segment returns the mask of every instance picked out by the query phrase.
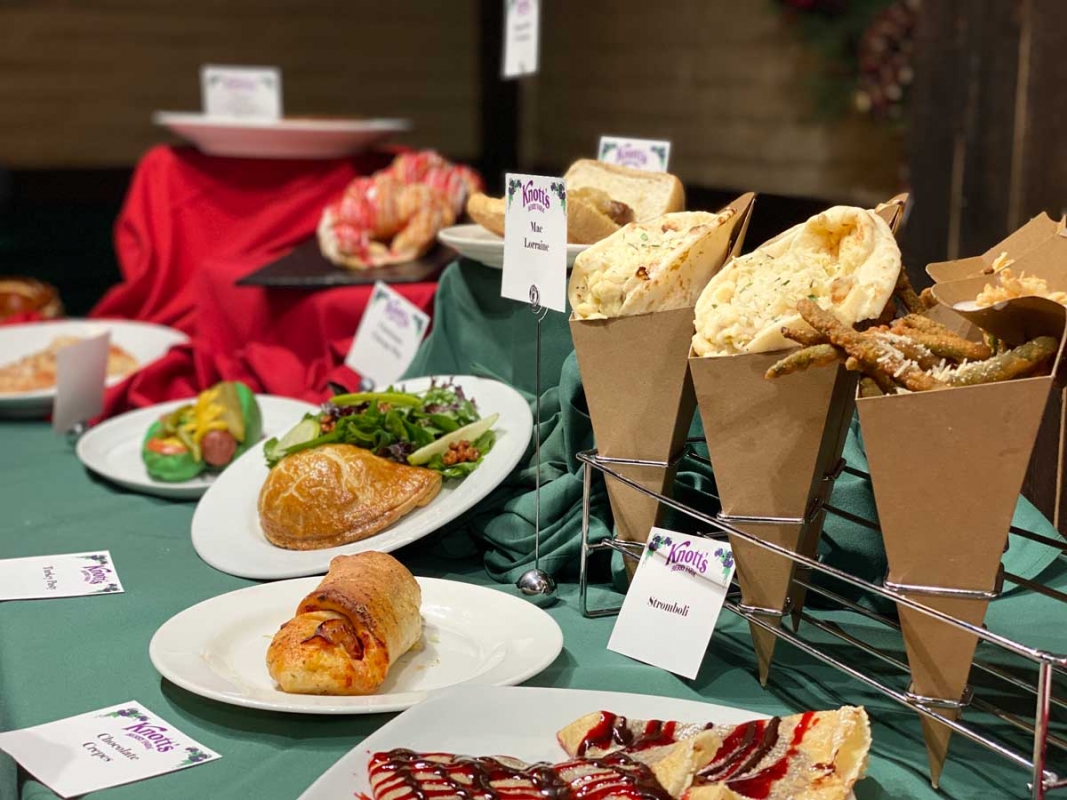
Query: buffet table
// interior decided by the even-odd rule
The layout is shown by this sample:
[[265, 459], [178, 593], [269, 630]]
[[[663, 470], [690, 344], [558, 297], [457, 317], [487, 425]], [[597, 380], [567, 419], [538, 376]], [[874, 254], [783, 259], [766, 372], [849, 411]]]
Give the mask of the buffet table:
[[[148, 643], [155, 629], [174, 614], [201, 600], [251, 584], [212, 569], [197, 558], [188, 539], [194, 504], [169, 502], [118, 490], [90, 476], [73, 455], [72, 448], [41, 422], [2, 422], [0, 432], [7, 456], [0, 467], [0, 503], [6, 509], [2, 556], [14, 557], [109, 548], [126, 589], [124, 595], [0, 603], [0, 726], [6, 729], [30, 726], [134, 698], [223, 756], [220, 761], [98, 794], [110, 798], [260, 797], [293, 799], [336, 760], [392, 716], [317, 717], [264, 713], [204, 700], [162, 680], [148, 661]], [[859, 799], [935, 797], [963, 798], [1020, 796], [1024, 775], [957, 736], [938, 796], [928, 787], [926, 760], [916, 717], [787, 646], [781, 645], [768, 690], [761, 689], [755, 677], [748, 627], [728, 614], [722, 619], [699, 677], [690, 682], [605, 650], [614, 619], [585, 620], [578, 611], [575, 585], [564, 583], [560, 602], [549, 612], [563, 628], [566, 649], [531, 685], [606, 689], [696, 698], [773, 714], [862, 702], [873, 712], [874, 742], [869, 778], [856, 788]], [[444, 553], [472, 550], [460, 531], [447, 538], [425, 540], [397, 553], [414, 573], [492, 585], [476, 555], [449, 559]], [[14, 764], [5, 755], [0, 762], [0, 797], [51, 798], [53, 794], [23, 773], [17, 780]], [[1010, 607], [1006, 600], [989, 613], [991, 628], [1007, 614], [1033, 614], [1025, 600]], [[1055, 585], [1067, 582], [1060, 570], [1046, 581]], [[497, 585], [501, 591], [515, 593], [510, 585]], [[598, 592], [596, 603], [611, 601]]]

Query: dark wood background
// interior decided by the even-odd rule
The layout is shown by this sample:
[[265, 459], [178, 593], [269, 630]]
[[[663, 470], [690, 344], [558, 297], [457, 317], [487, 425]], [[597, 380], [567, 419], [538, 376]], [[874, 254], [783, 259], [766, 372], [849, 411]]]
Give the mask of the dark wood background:
[[[1057, 218], [1067, 210], [1067, 22], [1063, 0], [939, 0], [923, 3], [916, 53], [916, 76], [907, 147], [914, 204], [902, 245], [913, 279], [922, 286], [929, 283], [921, 266], [934, 261], [980, 254], [1042, 210]], [[1056, 391], [1047, 411], [1023, 492], [1067, 534], [1067, 504], [1062, 494], [1061, 426], [1065, 394]]]

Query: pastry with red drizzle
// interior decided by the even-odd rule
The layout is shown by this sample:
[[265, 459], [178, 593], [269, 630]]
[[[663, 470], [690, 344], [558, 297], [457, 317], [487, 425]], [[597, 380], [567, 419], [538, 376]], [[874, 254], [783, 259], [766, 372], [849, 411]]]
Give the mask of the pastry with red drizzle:
[[845, 707], [837, 710], [806, 713], [721, 727], [703, 724], [624, 719], [608, 712], [586, 715], [560, 731], [557, 738], [570, 756], [622, 755], [648, 764], [659, 781], [672, 796], [684, 800], [844, 800], [865, 772], [871, 739], [868, 718], [863, 708]]
[[466, 166], [453, 164], [432, 150], [400, 154], [389, 167], [369, 176], [354, 179], [339, 197], [324, 210], [317, 231], [321, 253], [333, 263], [350, 269], [362, 270], [410, 261], [424, 255], [433, 245], [440, 230], [452, 224], [464, 208], [468, 196], [482, 188], [482, 180], [476, 172]]

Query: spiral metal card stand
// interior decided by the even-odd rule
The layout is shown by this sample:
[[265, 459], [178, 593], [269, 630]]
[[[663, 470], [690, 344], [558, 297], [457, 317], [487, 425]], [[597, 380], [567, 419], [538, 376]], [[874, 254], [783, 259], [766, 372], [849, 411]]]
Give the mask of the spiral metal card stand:
[[549, 310], [539, 303], [539, 292], [535, 284], [530, 286], [530, 308], [537, 320], [536, 327], [535, 382], [535, 430], [534, 434], [536, 470], [535, 475], [535, 531], [534, 566], [521, 575], [516, 585], [530, 601], [543, 606], [552, 604], [557, 600], [555, 580], [546, 572], [540, 568], [539, 549], [540, 531], [540, 498], [541, 476], [540, 432], [541, 416], [541, 325]]
[[[795, 584], [833, 604], [835, 609], [848, 610], [899, 633], [899, 623], [811, 581], [813, 571], [921, 613], [978, 637], [982, 642], [1020, 659], [1037, 674], [1034, 682], [977, 656], [972, 663], [972, 675], [978, 674], [1035, 699], [1032, 719], [1007, 711], [980, 696], [971, 686], [959, 702], [917, 695], [904, 688], [895, 687], [842, 658], [824, 646], [799, 634], [800, 621], [828, 636], [829, 640], [872, 657], [892, 670], [910, 676], [908, 664], [900, 658], [851, 634], [835, 621], [820, 619], [814, 612], [802, 611], [794, 615], [797, 630], [767, 623], [766, 617], [785, 617], [792, 609], [763, 609], [744, 605], [735, 584], [724, 606], [737, 615], [908, 708], [993, 751], [1031, 775], [1027, 790], [1032, 800], [1040, 800], [1053, 790], [1067, 787], [1067, 780], [1049, 768], [1049, 747], [1067, 754], [1067, 739], [1050, 730], [1052, 708], [1067, 712], [1067, 699], [1054, 693], [1054, 674], [1067, 674], [1067, 656], [1028, 646], [1014, 639], [965, 622], [908, 598], [901, 591], [944, 597], [990, 599], [997, 597], [1004, 579], [1041, 595], [1051, 602], [1067, 602], [1067, 595], [1015, 575], [1003, 573], [994, 592], [980, 592], [933, 586], [902, 586], [886, 581], [876, 584], [762, 540], [736, 527], [736, 523], [757, 524], [801, 523], [805, 520], [770, 517], [732, 517], [722, 514], [709, 514], [647, 489], [622, 475], [616, 467], [630, 465], [667, 467], [683, 458], [710, 466], [710, 462], [693, 450], [694, 438], [674, 463], [603, 457], [595, 449], [578, 453], [577, 458], [587, 466], [584, 472], [582, 522], [582, 558], [580, 568], [580, 608], [586, 618], [618, 614], [619, 607], [591, 608], [589, 602], [589, 558], [598, 551], [614, 550], [633, 560], [639, 558], [644, 545], [610, 538], [597, 542], [589, 541], [591, 488], [594, 470], [643, 493], [709, 527], [710, 531], [699, 535], [716, 540], [732, 535], [796, 562]], [[1010, 742], [987, 726], [951, 719], [938, 711], [967, 707], [990, 716], [1025, 734]], [[881, 533], [877, 525], [817, 500], [804, 519], [812, 519], [821, 509], [868, 528], [873, 536]], [[1060, 558], [1067, 558], [1067, 544], [1012, 526], [1010, 534], [1060, 549]], [[833, 482], [844, 471], [866, 478], [868, 473], [848, 467], [843, 460], [823, 480], [830, 484], [820, 497], [829, 497]], [[1027, 752], [1022, 745], [1028, 739], [1032, 745]], [[710, 503], [719, 499], [709, 494]]]

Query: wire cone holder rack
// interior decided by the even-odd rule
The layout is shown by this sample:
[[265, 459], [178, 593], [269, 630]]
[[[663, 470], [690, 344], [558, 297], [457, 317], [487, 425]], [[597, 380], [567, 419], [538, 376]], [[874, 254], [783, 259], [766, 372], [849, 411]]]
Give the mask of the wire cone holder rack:
[[[972, 678], [982, 677], [983, 689], [968, 686], [959, 700], [923, 696], [911, 691], [911, 669], [898, 655], [848, 632], [841, 624], [787, 602], [782, 609], [759, 608], [743, 604], [736, 579], [724, 607], [741, 618], [915, 712], [925, 724], [936, 723], [992, 751], [1031, 775], [1026, 791], [1033, 800], [1040, 800], [1053, 790], [1067, 787], [1067, 780], [1049, 767], [1049, 749], [1067, 753], [1067, 740], [1050, 731], [1052, 707], [1067, 711], [1067, 697], [1056, 696], [1054, 674], [1067, 674], [1067, 655], [1036, 648], [922, 603], [916, 596], [936, 599], [995, 600], [1006, 581], [1040, 594], [1042, 602], [1067, 602], [1067, 595], [1002, 570], [992, 591], [980, 592], [949, 587], [898, 585], [887, 579], [876, 583], [766, 541], [737, 526], [788, 524], [815, 520], [821, 513], [836, 515], [868, 529], [872, 536], [881, 535], [879, 526], [834, 507], [829, 501], [834, 482], [844, 471], [867, 478], [868, 473], [847, 466], [842, 459], [822, 479], [827, 485], [803, 518], [735, 517], [702, 511], [647, 488], [626, 476], [625, 467], [675, 467], [684, 459], [710, 466], [710, 461], [696, 452], [693, 445], [703, 439], [689, 439], [681, 455], [669, 462], [604, 457], [594, 449], [576, 454], [584, 465], [580, 581], [580, 608], [586, 618], [618, 614], [619, 606], [592, 608], [589, 601], [589, 561], [594, 552], [617, 551], [630, 560], [639, 559], [644, 545], [611, 537], [595, 542], [590, 541], [590, 499], [594, 472], [601, 472], [607, 481], [618, 481], [709, 528], [698, 535], [713, 539], [735, 538], [792, 561], [796, 569], [789, 597], [818, 596], [833, 609], [851, 612], [899, 636], [901, 625], [897, 620], [866, 607], [812, 580], [816, 573], [896, 604], [910, 614], [920, 614], [954, 629], [951, 633], [976, 637], [982, 646], [970, 665]], [[1006, 710], [985, 698], [987, 683], [1033, 702], [1033, 714]], [[840, 649], [879, 664], [902, 678], [896, 686], [841, 656]], [[1012, 526], [1009, 533], [1059, 549], [1063, 559], [1067, 544]], [[980, 713], [982, 721], [964, 720], [959, 716], [965, 707]], [[802, 636], [803, 623], [818, 632], [818, 636]], [[1003, 667], [999, 662], [1007, 658], [1025, 669]], [[706, 494], [710, 506], [718, 503], [717, 496]], [[791, 617], [794, 625], [775, 624]], [[993, 647], [998, 663], [990, 663]], [[939, 774], [931, 773], [936, 787]]]

